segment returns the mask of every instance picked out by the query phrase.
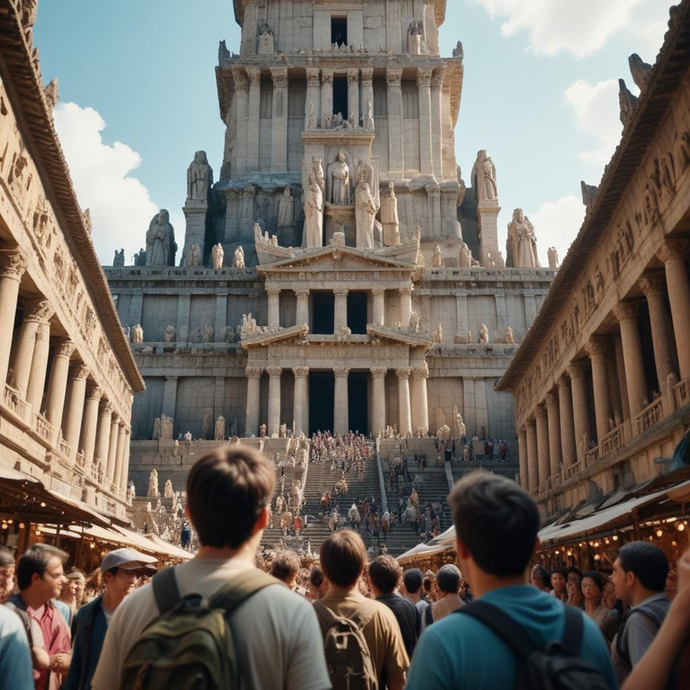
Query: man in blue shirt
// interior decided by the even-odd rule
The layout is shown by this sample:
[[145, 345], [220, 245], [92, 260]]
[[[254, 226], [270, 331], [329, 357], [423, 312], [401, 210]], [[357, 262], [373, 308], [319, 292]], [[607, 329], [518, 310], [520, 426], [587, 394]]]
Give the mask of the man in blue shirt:
[[[535, 503], [517, 484], [503, 477], [483, 472], [475, 472], [458, 481], [449, 499], [457, 535], [457, 559], [464, 577], [470, 584], [475, 597], [493, 605], [512, 618], [536, 646], [543, 648], [550, 642], [562, 640], [565, 627], [565, 608], [561, 602], [528, 585], [528, 564], [538, 547], [539, 514]], [[474, 690], [515, 687], [520, 662], [512, 649], [476, 618], [460, 613], [453, 613], [426, 629], [416, 647], [405, 690], [470, 688]], [[613, 690], [618, 686], [605, 640], [595, 622], [582, 613], [584, 621], [584, 632], [580, 656], [604, 675]]]

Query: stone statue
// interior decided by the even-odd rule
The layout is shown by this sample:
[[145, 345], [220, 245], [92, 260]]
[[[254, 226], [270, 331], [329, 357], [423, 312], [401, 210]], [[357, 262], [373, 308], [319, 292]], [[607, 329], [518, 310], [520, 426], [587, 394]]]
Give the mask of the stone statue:
[[443, 331], [442, 326], [443, 325], [439, 324], [436, 331], [435, 335], [434, 340], [436, 344], [443, 344]]
[[59, 100], [59, 86], [57, 78], [53, 78], [44, 88], [44, 94], [50, 111], [53, 111]]
[[367, 100], [366, 109], [365, 113], [363, 117], [363, 123], [365, 131], [370, 132], [375, 131], [375, 126], [373, 109], [373, 105], [371, 100]]
[[136, 496], [136, 491], [134, 483], [133, 482], [129, 485], [127, 493], [127, 501], [130, 505]]
[[223, 268], [224, 256], [224, 249], [221, 243], [216, 244], [218, 245], [213, 246], [212, 251], [212, 262], [214, 270], [219, 270]]
[[159, 498], [160, 495], [157, 470], [155, 468], [150, 471], [149, 485], [147, 495], [147, 497], [152, 498]]
[[133, 326], [131, 330], [131, 339], [132, 343], [136, 344], [140, 344], [144, 342], [144, 333], [141, 324], [136, 324], [138, 325]]
[[238, 246], [234, 253], [233, 268], [244, 269], [245, 267], [245, 260], [244, 251], [242, 246]]
[[381, 221], [383, 228], [383, 242], [385, 246], [396, 246], [400, 244], [400, 239], [398, 209], [398, 202], [395, 193], [395, 183], [391, 181], [388, 187], [388, 193], [383, 195], [381, 199]]
[[201, 251], [200, 247], [197, 243], [193, 243], [189, 248], [184, 262], [186, 267], [196, 267], [200, 266], [201, 262]]
[[625, 127], [632, 117], [634, 113], [638, 100], [636, 96], [629, 91], [623, 79], [619, 79], [619, 94], [620, 120], [624, 127]]
[[232, 326], [227, 326], [225, 329], [225, 333], [224, 338], [225, 342], [229, 343], [233, 343], [235, 339], [235, 332]]
[[225, 418], [221, 414], [217, 419], [215, 423], [215, 432], [214, 437], [216, 441], [220, 441], [225, 440], [225, 436], [226, 424]]
[[212, 416], [213, 412], [211, 408], [206, 408], [203, 413], [201, 427], [201, 437], [204, 441], [210, 439], [212, 431], [211, 424], [212, 426]]
[[432, 262], [432, 266], [436, 268], [443, 267], [443, 258], [440, 246], [437, 242], [434, 247], [433, 251]]
[[277, 228], [294, 226], [294, 197], [293, 197], [289, 186], [286, 186], [279, 203]]
[[537, 241], [533, 226], [521, 208], [516, 208], [513, 213], [513, 218], [511, 222], [508, 226], [507, 255], [508, 259], [506, 266], [518, 268], [527, 268], [540, 267], [537, 254]]
[[187, 201], [207, 201], [210, 188], [212, 184], [212, 171], [207, 159], [207, 155], [205, 151], [197, 151], [194, 156], [194, 160], [190, 165], [187, 172]]
[[489, 332], [487, 327], [485, 324], [481, 324], [479, 330], [479, 344], [489, 344]]
[[205, 325], [201, 332], [200, 342], [205, 343], [209, 343], [213, 342], [214, 334], [214, 328], [209, 325]]
[[169, 499], [173, 498], [174, 494], [173, 489], [172, 482], [169, 478], [165, 483], [164, 488], [164, 493], [163, 497], [167, 499]]
[[350, 205], [351, 199], [350, 169], [347, 163], [345, 152], [341, 150], [338, 154], [337, 161], [329, 167], [330, 188], [329, 201], [335, 205]]
[[304, 243], [307, 248], [323, 247], [323, 196], [321, 188], [316, 184], [311, 184], [308, 188], [305, 198], [304, 206], [305, 218], [305, 238]]
[[124, 249], [119, 250], [115, 250], [114, 258], [113, 263], [113, 267], [124, 267]]
[[305, 131], [312, 131], [316, 129], [316, 122], [315, 105], [313, 101], [310, 101], [306, 107], [305, 122]]
[[581, 181], [581, 192], [583, 204], [585, 205], [587, 212], [592, 208], [596, 195], [598, 191], [598, 186], [586, 184], [584, 181]]
[[356, 248], [374, 249], [374, 226], [377, 209], [368, 184], [369, 183], [363, 181], [357, 186], [356, 195]]
[[411, 55], [422, 55], [424, 52], [423, 48], [424, 46], [424, 32], [422, 20], [414, 20], [410, 25], [408, 29], [408, 53]]
[[496, 177], [496, 169], [492, 160], [486, 150], [480, 150], [477, 155], [477, 159], [473, 167], [471, 174], [472, 183], [475, 189], [475, 193], [477, 201], [498, 201], [498, 195]]
[[642, 60], [638, 54], [634, 53], [629, 57], [629, 65], [633, 80], [641, 92], [644, 91], [651, 77], [652, 66]]
[[264, 26], [264, 31], [259, 35], [258, 44], [258, 55], [270, 55], [275, 53], [274, 38], [272, 31], [266, 23]]
[[512, 327], [508, 326], [505, 331], [505, 342], [508, 344], [515, 344], [514, 331]]
[[175, 242], [173, 226], [169, 223], [169, 215], [168, 210], [162, 209], [154, 217], [151, 222], [146, 237], [146, 266], [175, 266], [175, 254], [177, 250], [177, 246]]
[[172, 417], [162, 414], [160, 420], [160, 439], [171, 440], [173, 439], [173, 421]]
[[133, 258], [132, 262], [135, 267], [139, 267], [146, 266], [146, 252], [142, 247], [139, 252], [133, 255]]
[[466, 340], [468, 344], [474, 343], [473, 342], [473, 335], [472, 331], [468, 331], [467, 333]]
[[559, 266], [559, 259], [557, 251], [554, 247], [549, 247], [547, 251], [548, 260], [549, 264], [549, 268], [553, 269], [557, 269]]
[[193, 440], [192, 433], [189, 431], [187, 431], [184, 435], [184, 440], [188, 445]]
[[167, 343], [171, 343], [175, 342], [176, 338], [176, 328], [172, 325], [168, 325], [165, 329], [163, 336], [163, 342]]
[[460, 248], [459, 257], [459, 266], [462, 268], [470, 268], [472, 265], [472, 254], [467, 244], [463, 241]]
[[161, 421], [160, 416], [154, 419], [153, 431], [152, 436], [152, 440], [156, 440], [160, 439], [161, 429]]
[[309, 174], [308, 179], [309, 185], [316, 184], [320, 189], [324, 198], [326, 197], [325, 184], [325, 176], [322, 159], [319, 157], [314, 157], [312, 160], [312, 168]]
[[230, 429], [230, 436], [233, 437], [237, 437], [239, 434], [239, 427], [237, 417], [235, 417]]

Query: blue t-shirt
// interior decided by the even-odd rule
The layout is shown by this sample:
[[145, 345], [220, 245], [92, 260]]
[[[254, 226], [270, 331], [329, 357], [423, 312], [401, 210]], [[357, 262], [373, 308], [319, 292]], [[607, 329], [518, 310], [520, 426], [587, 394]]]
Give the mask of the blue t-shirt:
[[33, 690], [34, 686], [32, 671], [32, 662], [26, 630], [17, 614], [5, 606], [0, 605], [0, 687], [15, 690]]
[[[515, 653], [500, 639], [482, 623], [468, 615], [454, 613], [426, 628], [417, 642], [405, 690], [452, 689], [490, 690], [514, 687], [517, 678], [518, 664]], [[522, 627], [535, 645], [543, 648], [550, 642], [563, 639], [565, 617], [562, 603], [531, 586], [509, 586], [486, 593], [481, 599], [501, 609]], [[599, 669], [609, 681], [612, 690], [618, 687], [608, 648], [599, 627], [591, 618], [582, 613], [585, 619], [585, 627], [581, 657]]]

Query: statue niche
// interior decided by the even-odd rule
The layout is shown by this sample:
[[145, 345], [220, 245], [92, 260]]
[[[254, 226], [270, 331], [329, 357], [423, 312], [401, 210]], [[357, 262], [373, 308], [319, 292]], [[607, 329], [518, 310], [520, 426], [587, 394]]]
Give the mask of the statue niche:
[[351, 181], [352, 177], [351, 170], [348, 164], [345, 151], [341, 150], [338, 154], [336, 161], [330, 165], [328, 170], [329, 190], [328, 199], [329, 203], [339, 206], [347, 206], [351, 205], [352, 191]]

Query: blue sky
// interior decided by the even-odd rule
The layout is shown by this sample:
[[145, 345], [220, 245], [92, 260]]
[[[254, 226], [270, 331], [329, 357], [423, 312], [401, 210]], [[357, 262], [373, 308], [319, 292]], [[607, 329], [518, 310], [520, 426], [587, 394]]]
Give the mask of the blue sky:
[[[225, 39], [229, 49], [238, 51], [240, 31], [234, 20], [232, 0], [118, 0], [62, 0], [40, 3], [34, 41], [39, 48], [44, 82], [56, 76], [60, 83], [60, 103], [56, 111], [56, 123], [83, 207], [91, 207], [96, 247], [103, 263], [111, 264], [114, 248], [125, 246], [127, 261], [142, 244], [149, 221], [157, 207], [169, 208], [180, 244], [184, 234], [183, 206], [186, 192], [186, 170], [196, 150], [205, 149], [215, 170], [220, 170], [225, 129], [219, 117], [214, 68], [217, 63], [218, 40]], [[579, 180], [596, 184], [619, 139], [617, 79], [622, 76], [634, 92], [626, 60], [633, 51], [652, 64], [662, 42], [668, 16], [668, 0], [448, 0], [447, 19], [441, 34], [441, 54], [449, 57], [458, 39], [464, 43], [465, 79], [456, 137], [458, 161], [467, 180], [478, 149], [487, 148], [497, 167], [501, 213], [499, 225], [503, 240], [514, 207], [522, 206], [535, 224], [544, 263], [548, 245], [556, 245], [562, 257], [582, 221]]]

